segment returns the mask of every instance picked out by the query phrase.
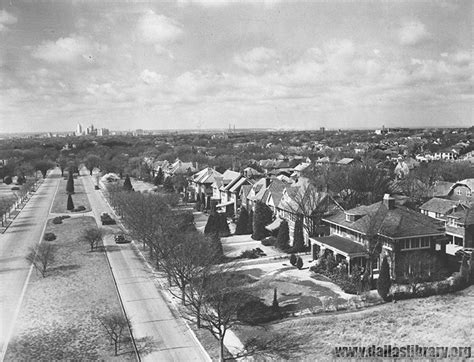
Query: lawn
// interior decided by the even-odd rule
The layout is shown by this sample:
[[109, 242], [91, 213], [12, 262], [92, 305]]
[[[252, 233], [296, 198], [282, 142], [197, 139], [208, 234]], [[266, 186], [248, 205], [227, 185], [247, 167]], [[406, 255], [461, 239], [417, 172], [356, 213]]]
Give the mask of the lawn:
[[[82, 205], [87, 209], [82, 212], [92, 211], [91, 209], [87, 195], [81, 177], [79, 177], [74, 179], [74, 188], [75, 192], [72, 196], [73, 201], [75, 208]], [[67, 180], [61, 179], [59, 186], [51, 211], [53, 213], [70, 213], [67, 209], [67, 201], [68, 195], [66, 189]]]
[[473, 342], [474, 321], [472, 317], [472, 306], [474, 302], [474, 285], [465, 290], [451, 295], [435, 296], [423, 299], [414, 299], [380, 305], [360, 311], [327, 315], [323, 315], [290, 319], [268, 325], [264, 328], [242, 326], [238, 331], [239, 335], [249, 336], [255, 334], [277, 332], [284, 333], [290, 337], [297, 337], [303, 342], [299, 353], [292, 354], [291, 359], [300, 359], [311, 360], [331, 358], [334, 346], [363, 346], [391, 344], [393, 346], [410, 345], [417, 344], [421, 346], [474, 346]]
[[124, 344], [118, 357], [114, 357], [113, 345], [111, 345], [96, 317], [111, 312], [122, 312], [111, 272], [107, 263], [105, 254], [101, 251], [89, 252], [89, 245], [79, 241], [82, 230], [96, 225], [95, 219], [85, 216], [65, 219], [62, 224], [56, 225], [49, 220], [46, 231], [56, 233], [57, 239], [53, 242], [58, 248], [55, 261], [45, 279], [33, 271], [17, 322], [13, 337], [10, 343], [5, 360], [13, 361], [20, 360], [57, 360], [61, 359], [76, 360], [135, 360], [131, 343]]

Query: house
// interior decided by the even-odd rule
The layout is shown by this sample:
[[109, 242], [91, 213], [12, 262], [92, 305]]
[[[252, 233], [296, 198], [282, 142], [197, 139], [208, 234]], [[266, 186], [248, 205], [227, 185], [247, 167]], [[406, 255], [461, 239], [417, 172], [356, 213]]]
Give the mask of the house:
[[474, 178], [470, 178], [472, 179], [467, 179], [453, 183], [450, 188], [447, 195], [447, 199], [459, 201], [467, 205], [474, 201], [473, 193], [474, 187]]
[[245, 198], [245, 206], [249, 211], [252, 210], [254, 211], [255, 207], [255, 203], [258, 201], [262, 201], [264, 195], [267, 188], [270, 184], [271, 180], [270, 177], [266, 177], [259, 180], [253, 184]]
[[218, 201], [216, 207], [224, 211], [229, 215], [233, 215], [237, 213], [237, 209], [240, 205], [240, 201], [239, 194], [241, 186], [245, 184], [251, 184], [241, 173], [230, 170], [226, 170], [222, 175], [222, 177], [217, 177], [212, 186], [213, 188], [213, 197]]
[[309, 162], [304, 162], [296, 166], [292, 169], [293, 173], [292, 171], [291, 177], [297, 179], [302, 176], [302, 173], [311, 166], [311, 163]]
[[[330, 216], [323, 218], [324, 222], [328, 223], [330, 228], [330, 235], [325, 237], [315, 237], [311, 238], [313, 257], [316, 259], [322, 255], [329, 253], [334, 255], [337, 261], [347, 263], [349, 274], [354, 267], [371, 268], [371, 274], [377, 279], [382, 259], [386, 256], [389, 262], [391, 278], [398, 282], [404, 282], [413, 270], [423, 270], [429, 273], [434, 272], [438, 264], [445, 261], [445, 232], [444, 227], [440, 227], [438, 221], [408, 208], [396, 204], [394, 198], [387, 193], [382, 201], [366, 206], [360, 206], [353, 209], [337, 212]], [[371, 258], [374, 262], [370, 262]]]
[[331, 200], [326, 192], [320, 192], [311, 184], [303, 178], [299, 183], [285, 187], [281, 196], [281, 199], [276, 208], [278, 217], [287, 221], [290, 232], [290, 245], [293, 241], [294, 225], [298, 218], [302, 219], [303, 223], [303, 232], [305, 244], [309, 246], [310, 244], [309, 238], [313, 236], [328, 235], [328, 229], [321, 224], [321, 217], [327, 214], [333, 205]]
[[177, 159], [175, 162], [163, 170], [165, 174], [165, 178], [166, 176], [183, 175], [187, 175], [196, 171], [194, 167], [192, 162], [182, 162], [181, 160]]
[[213, 190], [211, 186], [217, 178], [222, 177], [222, 174], [212, 168], [208, 167], [200, 171], [193, 175], [188, 179], [189, 183], [188, 190], [188, 196], [189, 200], [201, 201], [206, 209], [209, 209], [211, 201]]
[[358, 161], [356, 159], [352, 158], [343, 158], [336, 163], [339, 165], [344, 166], [353, 165], [357, 163]]
[[460, 210], [465, 209], [460, 202], [451, 200], [434, 197], [426, 202], [420, 206], [420, 212], [423, 214], [438, 220], [445, 222], [447, 215]]
[[451, 161], [455, 160], [459, 157], [459, 153], [457, 150], [453, 149], [448, 149], [440, 151], [439, 151], [434, 154], [434, 159], [439, 160], [444, 160]]
[[449, 245], [455, 245], [462, 248], [466, 248], [470, 249], [474, 248], [474, 210], [471, 208], [462, 208], [446, 216], [446, 234], [448, 237], [447, 253], [448, 251]]

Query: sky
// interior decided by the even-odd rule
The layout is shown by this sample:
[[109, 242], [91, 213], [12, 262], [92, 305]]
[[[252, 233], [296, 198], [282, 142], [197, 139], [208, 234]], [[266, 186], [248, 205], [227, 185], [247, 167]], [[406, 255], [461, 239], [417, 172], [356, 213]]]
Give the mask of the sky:
[[239, 128], [316, 129], [351, 128], [469, 126], [473, 125], [472, 18], [472, 0], [394, 1], [331, 1], [267, 0], [263, 1], [181, 0], [170, 1], [94, 0], [0, 0], [0, 132], [73, 131], [78, 123], [117, 130], [150, 129], [180, 129]]

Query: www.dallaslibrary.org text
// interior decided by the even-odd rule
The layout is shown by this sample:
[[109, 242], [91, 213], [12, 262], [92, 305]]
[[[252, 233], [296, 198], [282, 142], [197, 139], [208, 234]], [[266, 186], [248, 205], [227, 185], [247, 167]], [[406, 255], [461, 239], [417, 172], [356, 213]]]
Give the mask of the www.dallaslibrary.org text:
[[471, 347], [459, 346], [461, 347], [429, 346], [410, 345], [398, 346], [386, 345], [380, 346], [372, 345], [370, 346], [339, 346], [334, 348], [334, 356], [342, 358], [359, 357], [359, 358], [370, 357], [408, 358], [471, 358]]

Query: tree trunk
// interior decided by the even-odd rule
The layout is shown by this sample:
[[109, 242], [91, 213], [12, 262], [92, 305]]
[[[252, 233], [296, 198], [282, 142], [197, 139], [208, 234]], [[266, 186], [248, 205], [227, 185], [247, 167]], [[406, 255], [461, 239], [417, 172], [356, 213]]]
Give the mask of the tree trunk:
[[224, 337], [222, 336], [219, 341], [220, 345], [219, 356], [219, 360], [222, 362], [226, 361], [225, 360], [224, 355]]
[[91, 168], [90, 172], [90, 176], [94, 175], [93, 174], [93, 170]]

